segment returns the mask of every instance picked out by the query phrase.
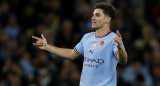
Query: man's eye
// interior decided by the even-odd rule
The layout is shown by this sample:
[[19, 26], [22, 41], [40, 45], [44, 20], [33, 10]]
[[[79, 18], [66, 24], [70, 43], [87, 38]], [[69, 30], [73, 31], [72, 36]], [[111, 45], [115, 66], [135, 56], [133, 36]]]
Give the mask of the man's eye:
[[97, 14], [95, 15], [98, 17], [101, 15]]

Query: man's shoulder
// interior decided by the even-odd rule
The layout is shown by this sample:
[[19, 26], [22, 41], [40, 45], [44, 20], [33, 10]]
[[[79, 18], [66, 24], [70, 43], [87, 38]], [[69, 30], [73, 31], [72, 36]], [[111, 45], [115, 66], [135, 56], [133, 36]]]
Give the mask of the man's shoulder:
[[94, 35], [96, 33], [94, 32], [89, 32], [85, 34], [84, 37], [89, 37]]
[[[83, 37], [83, 38], [87, 38], [93, 36], [95, 36], [95, 32], [90, 32], [86, 33]], [[109, 34], [111, 38], [115, 38], [117, 36], [116, 33], [112, 32]]]
[[115, 32], [111, 32], [112, 37], [113, 36], [117, 36]]
[[115, 38], [117, 36], [116, 33], [112, 32], [111, 31], [110, 36], [111, 38]]

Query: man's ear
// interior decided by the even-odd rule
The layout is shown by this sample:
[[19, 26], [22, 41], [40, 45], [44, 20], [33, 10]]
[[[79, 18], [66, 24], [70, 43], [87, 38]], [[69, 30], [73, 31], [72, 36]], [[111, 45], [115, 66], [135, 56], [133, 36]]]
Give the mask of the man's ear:
[[105, 20], [106, 24], [107, 23], [111, 21], [111, 17], [107, 16]]

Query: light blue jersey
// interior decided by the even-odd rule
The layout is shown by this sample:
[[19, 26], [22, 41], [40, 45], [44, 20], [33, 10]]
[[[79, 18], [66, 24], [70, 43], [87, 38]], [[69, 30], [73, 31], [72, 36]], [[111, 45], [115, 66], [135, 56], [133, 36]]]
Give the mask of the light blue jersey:
[[81, 75], [80, 86], [116, 86], [117, 83], [116, 78], [116, 67], [118, 62], [115, 56], [115, 52], [116, 53], [118, 49], [117, 50], [116, 42], [114, 42], [114, 38], [118, 35], [114, 34], [116, 33], [110, 32], [106, 35], [103, 37], [97, 37], [95, 36], [95, 32], [91, 32], [84, 35], [80, 42], [74, 48], [76, 52], [84, 56], [83, 67], [83, 69]]

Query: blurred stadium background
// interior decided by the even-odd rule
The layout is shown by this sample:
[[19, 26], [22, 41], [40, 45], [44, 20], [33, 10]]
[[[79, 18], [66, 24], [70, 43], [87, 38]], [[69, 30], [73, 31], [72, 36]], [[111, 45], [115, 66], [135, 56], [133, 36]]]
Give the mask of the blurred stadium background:
[[[81, 57], [73, 61], [65, 59], [60, 58], [48, 52], [39, 50], [32, 45], [34, 41], [31, 37], [32, 35], [39, 36], [43, 32], [49, 43], [58, 47], [69, 48], [73, 48], [80, 40], [82, 36], [86, 33], [91, 30], [91, 23], [90, 19], [92, 16], [93, 7], [96, 1], [92, 0], [0, 0], [0, 86], [78, 86], [82, 67], [83, 57]], [[112, 32], [119, 30], [123, 37], [123, 41], [126, 49], [128, 53], [128, 63], [124, 66], [118, 64], [117, 71], [118, 76], [117, 78], [118, 82], [118, 86], [160, 86], [160, 0], [105, 0], [103, 1], [112, 4], [116, 7], [117, 13], [116, 18], [112, 26]]]

